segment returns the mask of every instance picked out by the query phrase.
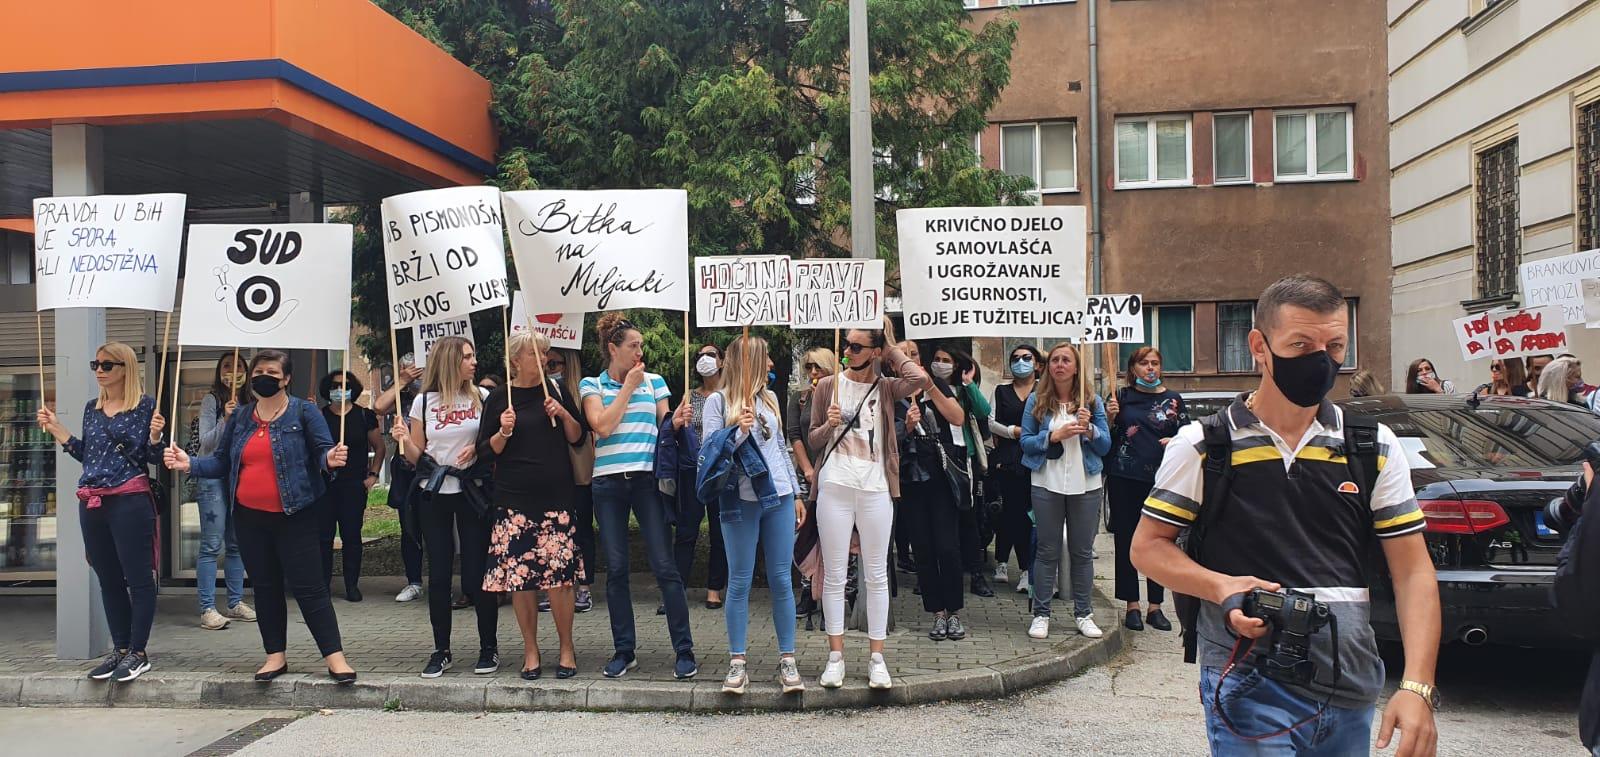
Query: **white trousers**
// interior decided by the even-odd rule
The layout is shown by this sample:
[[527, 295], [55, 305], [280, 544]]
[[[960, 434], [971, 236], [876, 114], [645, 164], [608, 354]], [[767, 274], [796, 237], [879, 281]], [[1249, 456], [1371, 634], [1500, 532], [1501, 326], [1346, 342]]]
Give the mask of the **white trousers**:
[[823, 484], [818, 496], [817, 521], [824, 574], [822, 603], [826, 634], [843, 635], [845, 628], [844, 598], [852, 531], [859, 531], [862, 568], [861, 588], [865, 596], [869, 640], [886, 639], [889, 603], [888, 550], [893, 528], [894, 508], [888, 492], [866, 492], [835, 484]]

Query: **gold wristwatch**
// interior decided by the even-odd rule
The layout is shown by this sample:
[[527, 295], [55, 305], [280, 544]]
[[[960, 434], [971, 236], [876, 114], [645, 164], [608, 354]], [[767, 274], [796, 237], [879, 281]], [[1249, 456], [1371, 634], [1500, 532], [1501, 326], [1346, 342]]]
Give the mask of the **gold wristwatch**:
[[1399, 689], [1411, 692], [1423, 698], [1429, 705], [1432, 710], [1437, 711], [1439, 707], [1440, 701], [1438, 690], [1432, 685], [1417, 682], [1404, 679], [1399, 685]]

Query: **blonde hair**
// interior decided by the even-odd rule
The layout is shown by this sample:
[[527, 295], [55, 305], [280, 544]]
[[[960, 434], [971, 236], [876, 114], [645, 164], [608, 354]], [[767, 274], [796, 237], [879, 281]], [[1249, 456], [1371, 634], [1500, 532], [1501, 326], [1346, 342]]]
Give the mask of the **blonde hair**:
[[[123, 363], [124, 374], [122, 384], [121, 411], [132, 410], [140, 404], [143, 393], [138, 361], [133, 349], [125, 343], [112, 341], [102, 345], [96, 349], [96, 355], [103, 353], [113, 361]], [[100, 388], [95, 408], [103, 410], [107, 402], [114, 399], [105, 388]]]
[[768, 356], [766, 341], [759, 336], [740, 336], [729, 343], [724, 355], [724, 370], [725, 382], [721, 390], [725, 398], [724, 422], [728, 427], [737, 424], [739, 418], [753, 398], [758, 396], [775, 417], [780, 413], [775, 395], [765, 388]]
[[[1061, 342], [1050, 348], [1046, 356], [1046, 374], [1038, 383], [1034, 391], [1036, 399], [1033, 414], [1036, 421], [1043, 423], [1054, 413], [1059, 405], [1065, 404], [1070, 412], [1077, 412], [1079, 400], [1084, 394], [1084, 371], [1080, 353], [1072, 343]], [[1048, 365], [1050, 360], [1057, 352], [1064, 350], [1069, 352], [1073, 358], [1075, 373], [1070, 382], [1070, 397], [1057, 396], [1059, 388], [1054, 377], [1048, 374]]]
[[809, 349], [803, 354], [802, 365], [806, 363], [814, 363], [823, 368], [826, 375], [836, 375], [840, 369], [837, 357], [831, 349], [819, 346]]
[[[525, 329], [512, 334], [507, 345], [507, 352], [509, 361], [513, 361], [531, 346], [537, 348], [537, 355], [543, 358], [550, 350], [550, 344], [547, 336], [541, 332]], [[514, 373], [517, 367], [513, 362], [511, 368]], [[541, 366], [540, 377], [544, 378], [544, 372]]]
[[1576, 371], [1581, 373], [1581, 364], [1573, 358], [1563, 357], [1553, 361], [1546, 366], [1541, 374], [1536, 393], [1538, 398], [1560, 402], [1571, 402], [1571, 374]]
[[471, 346], [471, 342], [462, 337], [450, 336], [437, 341], [428, 357], [423, 382], [423, 392], [438, 392], [441, 404], [451, 404], [461, 396], [468, 397], [474, 409], [481, 409], [481, 395], [474, 384], [472, 375], [462, 375], [461, 363], [465, 356], [465, 348]]
[[1374, 375], [1369, 370], [1359, 370], [1350, 378], [1350, 393], [1352, 397], [1370, 397], [1384, 394], [1383, 388]]

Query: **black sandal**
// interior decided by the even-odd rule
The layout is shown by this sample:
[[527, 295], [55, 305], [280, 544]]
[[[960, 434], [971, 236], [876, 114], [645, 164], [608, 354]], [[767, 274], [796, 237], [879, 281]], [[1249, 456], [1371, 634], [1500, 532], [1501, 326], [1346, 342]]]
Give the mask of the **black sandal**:
[[539, 680], [542, 676], [542, 665], [534, 668], [521, 671], [520, 675], [523, 680], [532, 681]]
[[569, 679], [575, 677], [577, 674], [577, 669], [574, 667], [558, 666], [556, 677], [559, 679]]
[[329, 673], [330, 678], [338, 685], [349, 685], [357, 682], [357, 672], [351, 671], [342, 673], [334, 672], [330, 670]]
[[288, 672], [288, 667], [286, 663], [276, 669], [267, 671], [257, 672], [254, 676], [254, 681], [259, 682], [269, 682], [278, 677]]

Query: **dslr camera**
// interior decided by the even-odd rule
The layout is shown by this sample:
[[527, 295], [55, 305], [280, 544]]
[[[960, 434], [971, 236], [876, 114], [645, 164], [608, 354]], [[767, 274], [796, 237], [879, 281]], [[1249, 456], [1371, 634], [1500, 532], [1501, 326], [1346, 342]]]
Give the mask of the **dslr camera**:
[[[1566, 533], [1575, 525], [1582, 512], [1584, 501], [1587, 495], [1586, 487], [1581, 477], [1561, 496], [1548, 503], [1544, 511], [1545, 524], [1554, 531]], [[1583, 447], [1582, 457], [1600, 474], [1600, 442], [1591, 442]]]
[[1246, 595], [1242, 610], [1246, 616], [1264, 620], [1270, 628], [1268, 649], [1257, 653], [1256, 667], [1266, 677], [1282, 683], [1307, 686], [1315, 680], [1316, 668], [1310, 657], [1310, 636], [1329, 625], [1332, 615], [1330, 606], [1316, 600], [1313, 594], [1298, 590], [1271, 591], [1256, 588]]

